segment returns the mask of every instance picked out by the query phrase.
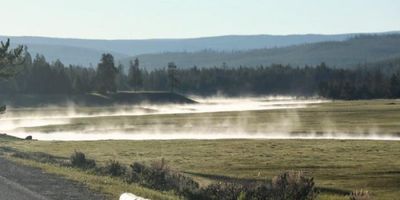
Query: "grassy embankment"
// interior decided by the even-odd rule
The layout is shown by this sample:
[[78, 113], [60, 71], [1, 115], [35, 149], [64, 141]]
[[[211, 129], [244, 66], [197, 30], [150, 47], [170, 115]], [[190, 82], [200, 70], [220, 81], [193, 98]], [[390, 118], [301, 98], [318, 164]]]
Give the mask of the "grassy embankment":
[[[315, 178], [318, 187], [349, 191], [362, 188], [370, 191], [378, 199], [396, 199], [400, 194], [400, 146], [400, 141], [308, 140], [215, 140], [203, 141], [187, 140], [175, 140], [171, 141], [115, 141], [69, 142], [22, 141], [8, 141], [2, 142], [2, 146], [13, 147], [23, 151], [32, 152], [45, 152], [59, 156], [68, 157], [75, 149], [84, 152], [91, 158], [103, 163], [110, 159], [115, 159], [125, 164], [129, 164], [135, 161], [148, 162], [165, 158], [173, 168], [186, 173], [194, 177], [203, 184], [207, 184], [224, 176], [236, 178], [257, 179], [269, 179], [273, 176], [285, 170], [302, 170]], [[398, 101], [380, 101], [333, 102], [290, 111], [282, 110], [204, 114], [165, 115], [127, 118], [134, 123], [145, 122], [150, 125], [154, 117], [159, 124], [177, 122], [184, 120], [201, 121], [207, 117], [207, 122], [213, 122], [217, 124], [228, 119], [245, 118], [249, 126], [259, 123], [274, 124], [274, 128], [283, 130], [286, 123], [282, 124], [278, 121], [294, 115], [295, 124], [291, 124], [291, 131], [296, 132], [320, 131], [349, 132], [363, 132], [372, 131], [377, 134], [398, 133], [400, 129], [400, 105]], [[147, 192], [139, 192], [138, 186], [123, 186], [124, 182], [118, 181], [114, 182], [105, 177], [89, 177], [79, 170], [67, 169], [60, 169], [50, 165], [46, 165], [23, 161], [28, 164], [44, 167], [48, 171], [61, 174], [73, 179], [84, 182], [94, 188], [116, 196], [120, 192], [129, 191], [155, 199], [160, 199], [172, 194], [164, 194], [150, 195], [155, 191]], [[83, 119], [79, 123], [100, 123], [111, 120], [109, 123], [118, 123], [122, 118], [105, 118]], [[326, 193], [322, 193], [319, 199], [347, 199], [343, 195]], [[75, 128], [82, 125], [77, 124]]]

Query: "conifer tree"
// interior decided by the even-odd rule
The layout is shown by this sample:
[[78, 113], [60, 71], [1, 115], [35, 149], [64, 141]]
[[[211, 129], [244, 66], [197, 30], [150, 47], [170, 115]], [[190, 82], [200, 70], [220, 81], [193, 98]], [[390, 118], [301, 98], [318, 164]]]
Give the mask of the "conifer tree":
[[96, 87], [97, 91], [104, 94], [110, 92], [116, 92], [117, 87], [116, 84], [116, 76], [118, 72], [117, 68], [115, 67], [114, 60], [113, 56], [110, 54], [103, 54], [102, 57], [101, 62], [98, 64], [96, 78], [97, 83]]

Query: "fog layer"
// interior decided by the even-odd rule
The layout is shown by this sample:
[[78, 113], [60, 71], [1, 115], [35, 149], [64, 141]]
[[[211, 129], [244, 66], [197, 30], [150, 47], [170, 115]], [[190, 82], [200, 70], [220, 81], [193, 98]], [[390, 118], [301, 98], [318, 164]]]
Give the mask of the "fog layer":
[[35, 139], [44, 140], [64, 140], [68, 141], [87, 140], [160, 140], [183, 139], [359, 139], [382, 140], [400, 140], [400, 138], [389, 134], [381, 134], [378, 128], [370, 128], [354, 127], [354, 131], [344, 132], [339, 129], [328, 119], [315, 119], [327, 127], [321, 130], [307, 129], [303, 132], [302, 117], [298, 115], [298, 110], [319, 106], [330, 101], [314, 99], [299, 99], [291, 97], [236, 98], [221, 98], [215, 97], [206, 99], [197, 98], [198, 104], [183, 104], [153, 105], [145, 104], [132, 106], [118, 105], [111, 107], [93, 107], [95, 108], [69, 106], [65, 108], [57, 107], [49, 107], [37, 109], [11, 109], [0, 118], [0, 131], [15, 136], [23, 138], [30, 135]]

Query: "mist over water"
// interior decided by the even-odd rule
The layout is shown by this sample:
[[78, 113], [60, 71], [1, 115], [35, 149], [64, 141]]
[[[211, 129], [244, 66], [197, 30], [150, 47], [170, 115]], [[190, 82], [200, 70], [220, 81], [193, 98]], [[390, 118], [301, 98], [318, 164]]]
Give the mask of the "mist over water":
[[[205, 99], [197, 98], [198, 104], [170, 104], [158, 105], [144, 104], [132, 106], [118, 105], [111, 107], [79, 107], [71, 105], [67, 107], [49, 107], [34, 109], [30, 108], [18, 109], [11, 109], [0, 118], [0, 132], [23, 138], [30, 135], [39, 140], [64, 140], [68, 141], [87, 140], [161, 140], [184, 139], [359, 139], [382, 140], [400, 140], [400, 138], [389, 135], [378, 134], [379, 130], [356, 130], [351, 133], [346, 133], [330, 128], [323, 131], [309, 131], [305, 133], [297, 132], [295, 127], [302, 121], [295, 110], [319, 105], [330, 101], [317, 99], [302, 99], [291, 97], [233, 98], [214, 97]], [[278, 112], [273, 119], [264, 118], [262, 112]], [[323, 122], [329, 124], [329, 119]]]

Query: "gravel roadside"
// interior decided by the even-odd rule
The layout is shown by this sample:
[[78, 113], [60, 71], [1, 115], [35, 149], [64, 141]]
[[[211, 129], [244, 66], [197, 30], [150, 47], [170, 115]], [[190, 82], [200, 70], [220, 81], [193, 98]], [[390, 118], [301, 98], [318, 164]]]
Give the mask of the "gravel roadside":
[[38, 200], [36, 199], [44, 200], [106, 200], [105, 196], [90, 190], [82, 184], [74, 181], [68, 180], [56, 175], [46, 173], [40, 169], [26, 166], [19, 165], [13, 162], [0, 157], [0, 199], [14, 200], [27, 199]]

